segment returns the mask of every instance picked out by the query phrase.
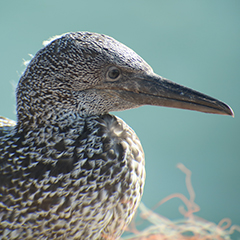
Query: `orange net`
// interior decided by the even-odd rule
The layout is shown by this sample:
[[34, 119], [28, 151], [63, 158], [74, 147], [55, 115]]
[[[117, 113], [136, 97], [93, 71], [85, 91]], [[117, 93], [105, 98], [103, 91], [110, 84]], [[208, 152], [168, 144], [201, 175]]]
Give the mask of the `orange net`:
[[[234, 225], [231, 226], [231, 220], [227, 218], [222, 219], [218, 224], [213, 223], [201, 218], [193, 214], [197, 212], [201, 209], [195, 202], [195, 193], [191, 181], [191, 171], [182, 164], [178, 164], [177, 166], [182, 172], [186, 174], [186, 184], [190, 197], [189, 199], [182, 194], [178, 193], [172, 194], [162, 200], [151, 210], [146, 207], [142, 202], [139, 207], [140, 213], [140, 217], [144, 220], [148, 221], [151, 225], [142, 231], [137, 230], [135, 221], [132, 222], [126, 231], [131, 233], [133, 233], [121, 239], [124, 240], [193, 240], [199, 239], [202, 240], [230, 240], [232, 234], [236, 231], [240, 232], [240, 226]], [[178, 198], [182, 200], [186, 207], [186, 209], [182, 206], [179, 207], [179, 211], [184, 217], [183, 219], [172, 221], [158, 214], [153, 211], [159, 206], [173, 198]]]

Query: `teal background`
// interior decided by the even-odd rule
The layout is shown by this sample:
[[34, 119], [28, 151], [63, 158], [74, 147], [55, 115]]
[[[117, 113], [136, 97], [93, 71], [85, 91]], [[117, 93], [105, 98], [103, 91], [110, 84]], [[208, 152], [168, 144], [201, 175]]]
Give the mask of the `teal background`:
[[[136, 109], [115, 113], [126, 121], [136, 132], [141, 140], [146, 156], [146, 164], [147, 176], [143, 201], [148, 207], [152, 207], [163, 198], [172, 193], [180, 192], [188, 196], [185, 184], [185, 175], [176, 168], [176, 164], [181, 162], [192, 171], [192, 181], [196, 194], [196, 202], [202, 208], [196, 215], [217, 223], [223, 218], [227, 217], [231, 218], [233, 223], [240, 225], [240, 69], [240, 1], [205, 0], [199, 1], [191, 0], [173, 1], [134, 0], [128, 1], [100, 0], [82, 1], [72, 0], [12, 1], [0, 1], [0, 115], [16, 120], [15, 111], [15, 99], [14, 90], [20, 76], [24, 69], [23, 59], [30, 60], [29, 54], [35, 54], [42, 46], [42, 42], [52, 36], [71, 31], [91, 31], [110, 35], [134, 50], [152, 66], [155, 72], [171, 80], [210, 95], [224, 101], [230, 105], [235, 112], [235, 118], [227, 116], [213, 115], [183, 110], [146, 106]], [[171, 219], [181, 218], [178, 207], [182, 202], [175, 198], [160, 207], [155, 211]], [[235, 239], [240, 235], [234, 234]]]

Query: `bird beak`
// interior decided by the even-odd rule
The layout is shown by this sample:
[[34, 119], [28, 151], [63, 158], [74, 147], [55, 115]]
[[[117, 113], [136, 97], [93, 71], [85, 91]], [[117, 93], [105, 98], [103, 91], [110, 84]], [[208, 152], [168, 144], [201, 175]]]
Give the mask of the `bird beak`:
[[118, 85], [118, 89], [115, 88], [116, 93], [122, 98], [130, 102], [134, 103], [138, 105], [150, 105], [161, 106], [184, 109], [193, 110], [208, 113], [227, 115], [234, 116], [233, 110], [226, 104], [218, 100], [206, 95], [163, 78], [158, 75], [153, 73], [153, 74], [142, 76], [144, 75], [139, 76], [134, 79], [128, 80], [123, 82]]

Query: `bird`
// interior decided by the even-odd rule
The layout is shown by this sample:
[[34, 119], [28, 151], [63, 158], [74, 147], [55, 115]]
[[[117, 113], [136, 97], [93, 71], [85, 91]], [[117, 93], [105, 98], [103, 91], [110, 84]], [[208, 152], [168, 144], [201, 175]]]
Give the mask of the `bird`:
[[150, 66], [134, 51], [113, 38], [103, 34], [87, 32], [70, 32], [50, 39], [41, 50], [36, 53], [27, 66], [18, 83], [16, 90], [16, 122], [4, 117], [0, 117], [0, 239], [65, 239], [96, 240], [119, 239], [132, 219], [140, 202], [143, 192], [145, 180], [145, 156], [139, 139], [133, 129], [121, 119], [109, 112], [135, 108], [145, 105], [161, 106], [192, 110], [208, 113], [227, 115], [233, 116], [233, 110], [226, 104], [216, 99], [173, 82], [156, 74]]

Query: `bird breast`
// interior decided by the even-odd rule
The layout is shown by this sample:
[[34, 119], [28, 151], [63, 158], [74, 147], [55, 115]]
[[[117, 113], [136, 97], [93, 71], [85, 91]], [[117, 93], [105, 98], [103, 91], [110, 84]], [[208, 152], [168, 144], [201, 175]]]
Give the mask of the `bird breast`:
[[[131, 220], [134, 214], [142, 196], [145, 178], [144, 155], [140, 142], [134, 131], [122, 119], [108, 114], [83, 118], [77, 115], [71, 116], [71, 125], [65, 125], [62, 116], [55, 120], [55, 124], [45, 125], [40, 129], [23, 132], [15, 128], [1, 140], [0, 145], [1, 156], [0, 173], [0, 195], [1, 209], [0, 218], [1, 222], [0, 233], [10, 239], [14, 237], [35, 239], [41, 235], [53, 238], [61, 235], [63, 239], [104, 239], [108, 236], [118, 239]], [[85, 226], [91, 221], [91, 226]]]

